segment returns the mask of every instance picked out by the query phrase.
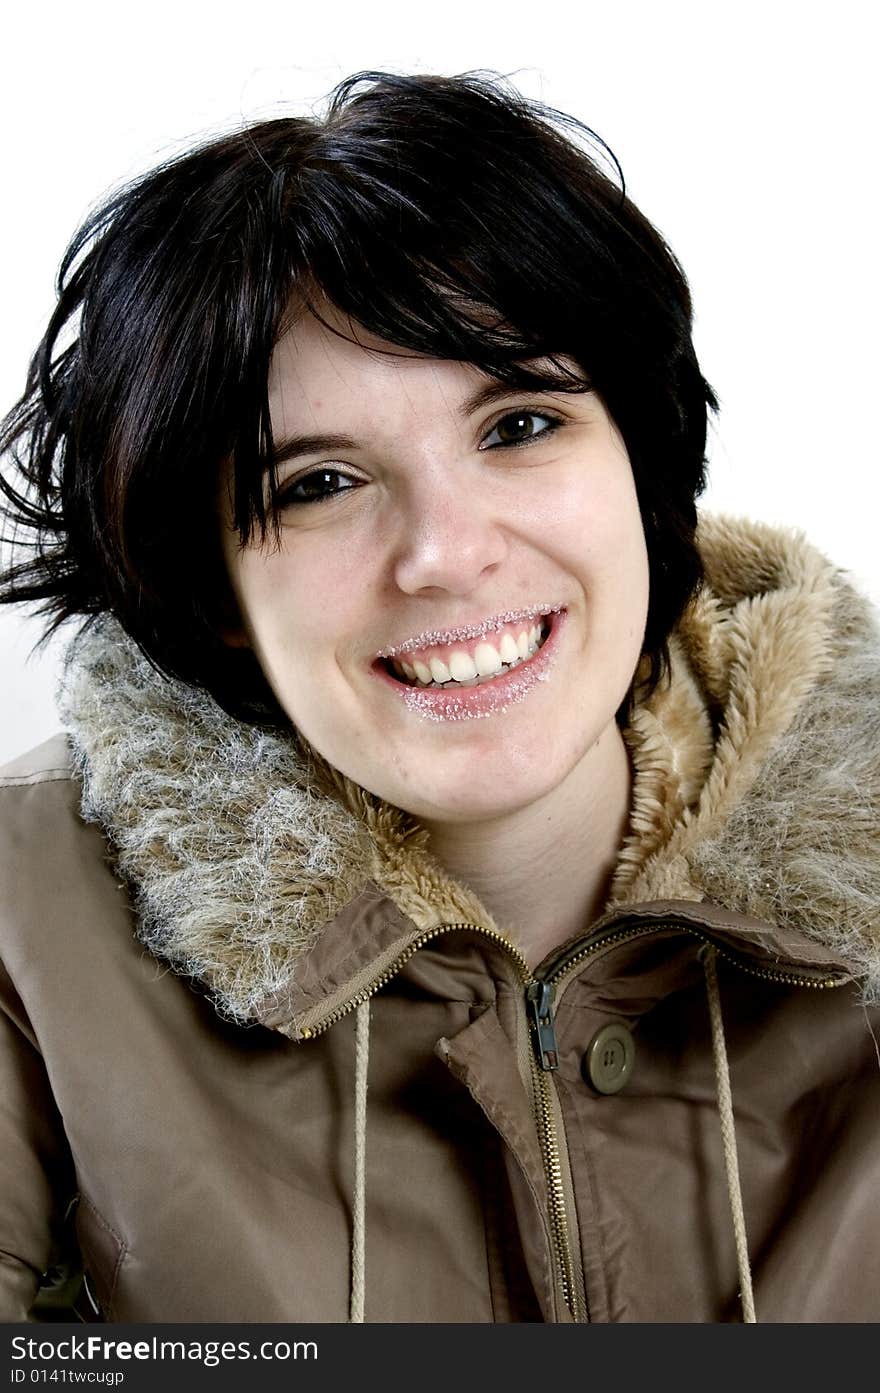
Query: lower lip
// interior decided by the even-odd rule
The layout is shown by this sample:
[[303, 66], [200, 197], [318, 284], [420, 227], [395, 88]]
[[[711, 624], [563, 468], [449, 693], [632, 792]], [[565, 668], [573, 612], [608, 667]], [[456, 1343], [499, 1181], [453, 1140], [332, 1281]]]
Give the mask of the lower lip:
[[501, 676], [473, 687], [439, 688], [407, 686], [392, 677], [381, 662], [372, 670], [406, 705], [413, 713], [427, 719], [440, 722], [457, 721], [481, 718], [504, 712], [511, 706], [523, 701], [537, 685], [547, 681], [557, 653], [566, 616], [565, 610], [547, 615], [543, 622], [549, 622], [550, 630], [543, 644], [533, 656]]

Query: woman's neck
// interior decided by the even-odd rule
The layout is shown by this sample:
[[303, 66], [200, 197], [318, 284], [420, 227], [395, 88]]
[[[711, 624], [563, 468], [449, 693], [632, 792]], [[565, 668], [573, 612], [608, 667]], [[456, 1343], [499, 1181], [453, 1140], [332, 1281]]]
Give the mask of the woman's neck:
[[469, 824], [430, 823], [431, 849], [447, 870], [477, 893], [500, 927], [517, 943], [532, 967], [536, 965], [553, 949], [584, 929], [602, 912], [622, 842], [628, 826], [631, 791], [631, 767], [617, 723], [612, 723], [559, 787], [537, 803], [498, 818]]

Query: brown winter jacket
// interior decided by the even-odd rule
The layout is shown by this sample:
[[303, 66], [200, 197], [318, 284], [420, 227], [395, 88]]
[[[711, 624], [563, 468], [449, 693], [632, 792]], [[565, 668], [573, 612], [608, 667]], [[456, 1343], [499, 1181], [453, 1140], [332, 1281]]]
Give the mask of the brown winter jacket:
[[880, 1319], [880, 1056], [878, 1052], [880, 783], [880, 642], [867, 604], [800, 538], [752, 524], [705, 518], [699, 534], [709, 581], [673, 637], [671, 683], [637, 707], [626, 736], [634, 768], [633, 814], [604, 916], [532, 971], [473, 895], [439, 870], [412, 820], [320, 769], [289, 740], [237, 724], [204, 696], [160, 679], [109, 622], [76, 646], [62, 704], [69, 732], [6, 769], [0, 794], [0, 1069], [0, 1317], [23, 1320], [73, 1224], [96, 1306], [111, 1321], [347, 1321], [542, 1321], [740, 1321], [753, 1303], [759, 1322]]

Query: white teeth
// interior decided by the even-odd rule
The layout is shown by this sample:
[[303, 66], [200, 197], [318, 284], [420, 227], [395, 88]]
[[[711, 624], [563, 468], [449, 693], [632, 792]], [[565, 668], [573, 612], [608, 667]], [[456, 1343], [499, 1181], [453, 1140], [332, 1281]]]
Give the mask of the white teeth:
[[451, 678], [459, 682], [465, 682], [477, 676], [477, 666], [467, 653], [457, 651], [451, 655], [449, 663], [449, 670]]
[[482, 642], [477, 645], [474, 655], [474, 660], [477, 674], [481, 676], [490, 676], [500, 671], [503, 665], [502, 660], [497, 650], [487, 642]]
[[408, 662], [402, 658], [391, 661], [391, 667], [406, 680], [422, 687], [433, 687], [473, 686], [492, 679], [503, 671], [508, 671], [534, 656], [540, 646], [547, 627], [543, 619], [515, 636], [507, 629], [495, 644], [483, 639], [476, 644], [473, 656], [462, 650], [451, 651], [447, 662], [434, 655], [425, 661], [417, 657]]
[[441, 684], [447, 682], [451, 679], [451, 674], [449, 669], [443, 661], [433, 656], [430, 660], [430, 668], [433, 680]]
[[433, 680], [431, 671], [429, 667], [419, 660], [415, 660], [413, 665], [415, 670], [415, 674], [417, 678], [423, 685], [427, 685]]

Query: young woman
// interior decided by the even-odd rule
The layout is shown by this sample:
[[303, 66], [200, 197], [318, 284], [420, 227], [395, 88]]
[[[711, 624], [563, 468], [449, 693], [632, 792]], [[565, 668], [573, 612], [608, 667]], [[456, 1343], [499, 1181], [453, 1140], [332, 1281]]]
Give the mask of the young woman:
[[53, 1277], [85, 1267], [81, 1313], [115, 1321], [830, 1321], [880, 1318], [880, 1073], [876, 1037], [880, 942], [877, 884], [880, 646], [868, 603], [799, 535], [696, 513], [712, 394], [693, 355], [687, 282], [662, 239], [587, 151], [582, 128], [486, 79], [362, 75], [341, 85], [324, 120], [271, 120], [201, 147], [126, 188], [75, 237], [62, 267], [59, 304], [5, 432], [7, 511], [36, 547], [5, 574], [4, 600], [39, 602], [52, 623], [87, 618], [70, 651], [61, 703], [66, 733], [6, 769], [0, 794], [3, 1072], [0, 1300], [7, 1321], [44, 1315]]

